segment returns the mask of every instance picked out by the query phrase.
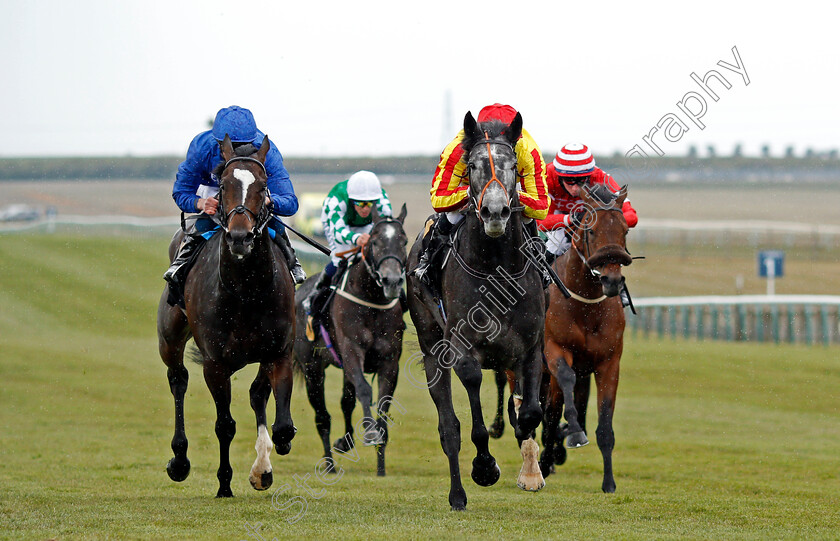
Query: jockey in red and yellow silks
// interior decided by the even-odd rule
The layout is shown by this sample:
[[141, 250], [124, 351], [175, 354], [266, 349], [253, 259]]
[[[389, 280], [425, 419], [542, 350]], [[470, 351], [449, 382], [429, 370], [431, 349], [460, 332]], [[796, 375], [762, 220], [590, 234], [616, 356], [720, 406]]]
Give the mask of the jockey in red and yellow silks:
[[[539, 230], [546, 234], [546, 248], [549, 262], [566, 252], [572, 244], [566, 229], [578, 219], [578, 213], [582, 206], [580, 192], [584, 184], [591, 186], [602, 184], [615, 194], [621, 189], [613, 178], [595, 165], [595, 160], [588, 147], [578, 143], [571, 143], [563, 146], [547, 169], [547, 179], [548, 191], [552, 199], [548, 217], [539, 220]], [[638, 222], [637, 212], [626, 198], [621, 209], [629, 228], [635, 227]], [[626, 284], [623, 283], [619, 294], [624, 307], [631, 304]]]
[[[451, 212], [459, 210], [467, 203], [469, 183], [466, 173], [467, 164], [462, 160], [464, 153], [461, 144], [464, 134], [462, 129], [443, 151], [434, 175], [430, 192], [432, 206], [436, 212]], [[545, 164], [540, 150], [537, 144], [524, 128], [522, 134], [515, 146], [520, 181], [519, 200], [524, 207], [523, 216], [540, 220], [545, 218], [548, 212], [549, 202], [546, 183]], [[517, 113], [511, 106], [496, 104], [483, 108], [478, 115], [477, 122], [486, 122], [492, 120], [500, 120], [509, 124]]]
[[[433, 281], [427, 274], [435, 255], [446, 242], [455, 224], [459, 223], [464, 217], [462, 210], [467, 204], [469, 197], [469, 181], [462, 142], [464, 134], [462, 129], [443, 151], [434, 175], [430, 192], [432, 206], [440, 215], [435, 221], [428, 241], [413, 272], [418, 278], [431, 285]], [[545, 164], [539, 147], [524, 128], [514, 147], [520, 181], [518, 193], [519, 203], [524, 207], [522, 224], [529, 237], [542, 242], [537, 233], [536, 221], [546, 217], [549, 205], [545, 173]], [[496, 103], [485, 107], [480, 111], [477, 119], [478, 123], [499, 120], [509, 126], [518, 113], [513, 107]]]

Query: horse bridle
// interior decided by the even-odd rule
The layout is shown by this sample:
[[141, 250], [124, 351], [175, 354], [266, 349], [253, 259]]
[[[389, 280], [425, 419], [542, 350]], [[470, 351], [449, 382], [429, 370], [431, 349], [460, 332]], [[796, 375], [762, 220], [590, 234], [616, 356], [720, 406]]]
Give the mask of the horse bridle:
[[[495, 144], [505, 146], [515, 153], [514, 147], [508, 141], [500, 140], [490, 139], [487, 131], [484, 131], [485, 138], [483, 142], [487, 147], [491, 173], [491, 178], [485, 184], [480, 193], [478, 199], [472, 197], [472, 203], [479, 220], [482, 221], [480, 214], [484, 195], [489, 186], [494, 182], [500, 185], [507, 199], [507, 204], [513, 212], [524, 210], [524, 206], [512, 207], [511, 202], [512, 198], [505, 187], [497, 176], [491, 148], [490, 144]], [[516, 170], [516, 165], [513, 169]]]
[[[382, 263], [390, 259], [394, 259], [399, 263], [401, 276], [405, 275], [406, 262], [405, 258], [401, 258], [393, 254], [388, 254], [370, 263], [366, 255], [366, 250], [360, 250], [362, 260], [366, 268], [380, 287], [384, 287], [382, 281], [382, 277], [379, 270]], [[379, 224], [399, 222], [398, 220], [387, 217], [376, 222], [371, 230], [371, 234]], [[372, 245], [370, 251], [372, 257]]]
[[[572, 239], [572, 245], [584, 264], [593, 276], [599, 277], [602, 273], [597, 269], [591, 267], [588, 262], [592, 255], [589, 236], [590, 227], [583, 227], [586, 223], [582, 222], [578, 229], [583, 242], [584, 250], [582, 254], [576, 242]], [[587, 215], [591, 212], [594, 213], [600, 210], [604, 211], [621, 212], [623, 211], [619, 208], [610, 207], [610, 208], [601, 206], [597, 209], [586, 205], [584, 207]]]
[[[223, 204], [223, 197], [219, 196], [220, 217], [217, 221], [222, 228], [229, 233], [228, 224], [231, 216], [238, 214], [250, 214], [255, 224], [251, 231], [256, 235], [262, 232], [270, 220], [271, 214], [265, 202], [265, 197], [261, 197], [261, 205], [258, 213], [254, 213], [253, 211], [241, 204], [226, 213]], [[267, 171], [264, 164], [260, 161], [251, 157], [239, 156], [229, 159], [224, 165], [221, 177], [230, 165], [236, 162], [252, 162], [258, 164], [267, 178]], [[220, 195], [224, 188], [220, 181]]]

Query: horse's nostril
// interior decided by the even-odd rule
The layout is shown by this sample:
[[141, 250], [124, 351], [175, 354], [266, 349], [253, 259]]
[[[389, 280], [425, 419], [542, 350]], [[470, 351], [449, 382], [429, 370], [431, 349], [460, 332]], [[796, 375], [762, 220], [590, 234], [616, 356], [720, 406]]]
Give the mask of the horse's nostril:
[[483, 220], [487, 220], [490, 218], [490, 214], [491, 214], [488, 208], [486, 207], [482, 207], [480, 211], [480, 216]]
[[511, 215], [511, 211], [510, 207], [506, 206], [502, 209], [501, 213], [501, 217], [503, 220], [507, 220], [510, 216]]

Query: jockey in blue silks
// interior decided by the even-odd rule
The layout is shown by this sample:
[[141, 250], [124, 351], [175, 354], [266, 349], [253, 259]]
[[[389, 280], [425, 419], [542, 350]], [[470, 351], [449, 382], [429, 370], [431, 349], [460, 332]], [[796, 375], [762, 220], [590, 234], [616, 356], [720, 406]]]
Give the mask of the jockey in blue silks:
[[[177, 290], [182, 291], [188, 265], [196, 251], [218, 226], [210, 217], [217, 213], [220, 167], [224, 162], [221, 154], [220, 143], [228, 134], [236, 152], [257, 152], [265, 136], [257, 127], [250, 110], [236, 106], [220, 109], [215, 118], [212, 129], [198, 134], [191, 142], [185, 160], [179, 165], [172, 195], [178, 207], [185, 213], [203, 213], [189, 228], [177, 255], [163, 277]], [[285, 256], [292, 276], [297, 284], [305, 280], [306, 276], [295, 255], [283, 226], [276, 216], [292, 216], [298, 209], [298, 201], [293, 189], [289, 175], [283, 164], [283, 159], [275, 144], [270, 141], [270, 148], [266, 156], [265, 165], [270, 202], [269, 206], [273, 216], [268, 225], [271, 235]], [[247, 145], [251, 145], [251, 149], [241, 148]]]

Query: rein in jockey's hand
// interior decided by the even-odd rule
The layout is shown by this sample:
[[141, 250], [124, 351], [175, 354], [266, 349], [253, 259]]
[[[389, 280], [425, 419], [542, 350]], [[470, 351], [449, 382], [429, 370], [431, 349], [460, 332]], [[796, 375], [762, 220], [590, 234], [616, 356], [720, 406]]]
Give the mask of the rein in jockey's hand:
[[215, 214], [218, 207], [218, 200], [212, 197], [206, 198], [200, 198], [196, 203], [196, 208], [201, 211], [211, 216]]
[[364, 247], [367, 243], [369, 241], [370, 235], [366, 233], [362, 233], [357, 239], [355, 244], [360, 247]]

